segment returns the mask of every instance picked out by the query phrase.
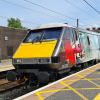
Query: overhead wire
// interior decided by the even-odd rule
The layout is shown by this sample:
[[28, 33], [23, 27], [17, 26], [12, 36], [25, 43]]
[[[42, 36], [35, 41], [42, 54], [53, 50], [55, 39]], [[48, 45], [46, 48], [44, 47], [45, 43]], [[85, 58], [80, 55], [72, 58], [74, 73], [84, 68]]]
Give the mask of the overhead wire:
[[[72, 6], [76, 7], [74, 8], [80, 9], [86, 13], [87, 14], [92, 17], [93, 17], [95, 16], [88, 14], [90, 13], [85, 12], [86, 11], [76, 5], [74, 5], [76, 4], [68, 0], [64, 0], [64, 1]], [[83, 25], [79, 25], [82, 27], [86, 24], [80, 23]], [[86, 1], [87, 0], [85, 0], [85, 1]], [[82, 11], [82, 13], [83, 13], [83, 12]]]
[[[41, 5], [34, 3], [28, 0], [23, 0], [31, 4], [33, 4], [36, 5], [44, 9], [43, 9], [51, 11], [52, 12], [57, 14], [71, 19], [76, 21], [76, 19], [74, 18], [67, 16], [66, 15], [59, 12], [57, 12]], [[27, 10], [33, 11], [33, 9], [21, 5], [23, 5], [17, 4], [12, 2], [10, 2], [6, 0], [0, 0], [4, 2], [11, 4], [12, 5], [18, 6], [22, 8], [27, 9]], [[57, 18], [61, 20], [61, 18], [53, 16], [47, 14], [44, 15], [50, 16], [54, 18], [54, 17]], [[43, 12], [40, 11], [35, 11], [43, 14]], [[30, 23], [29, 21], [27, 21], [28, 23]], [[25, 21], [26, 22], [26, 21]], [[32, 22], [31, 23], [32, 23]]]
[[93, 10], [99, 14], [100, 14], [100, 11], [99, 11], [88, 2], [85, 0], [83, 0], [86, 4], [92, 8]]
[[54, 13], [64, 17], [66, 17], [72, 20], [76, 20], [78, 18], [74, 18], [66, 15], [62, 13], [48, 8], [39, 4], [32, 2], [28, 0], [23, 0], [26, 2], [39, 7], [45, 10], [47, 10]]
[[[91, 17], [95, 17], [91, 15], [80, 7], [78, 6], [74, 3], [68, 0], [64, 0], [64, 1], [72, 6], [73, 6], [79, 10], [81, 10], [81, 13], [85, 12], [83, 13], [85, 13]], [[84, 12], [82, 12], [82, 11], [83, 11]]]
[[62, 18], [48, 14], [49, 13], [45, 13], [41, 11], [39, 11], [35, 9], [35, 10], [21, 5], [19, 4], [14, 3], [6, 0], [0, 0], [1, 1], [9, 4], [14, 6], [14, 5], [22, 8], [32, 12], [34, 11], [36, 13], [45, 15], [49, 17], [55, 18], [61, 20], [65, 21], [62, 19], [64, 18]]

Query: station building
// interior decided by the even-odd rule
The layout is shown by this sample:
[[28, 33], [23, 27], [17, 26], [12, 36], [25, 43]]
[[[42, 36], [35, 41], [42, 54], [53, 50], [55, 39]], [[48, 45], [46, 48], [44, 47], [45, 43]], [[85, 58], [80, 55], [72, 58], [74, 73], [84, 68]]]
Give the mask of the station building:
[[6, 27], [0, 26], [0, 59], [7, 59], [12, 58], [12, 56], [21, 42], [25, 36], [27, 32], [27, 30], [21, 29], [10, 28]]

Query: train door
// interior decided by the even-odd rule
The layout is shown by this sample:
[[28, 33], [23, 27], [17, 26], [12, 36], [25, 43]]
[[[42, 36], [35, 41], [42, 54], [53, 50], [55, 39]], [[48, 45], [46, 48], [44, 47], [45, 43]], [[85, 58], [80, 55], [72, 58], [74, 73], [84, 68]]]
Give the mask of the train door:
[[88, 60], [90, 57], [90, 41], [89, 37], [86, 33], [82, 32], [80, 32], [79, 35], [79, 42], [81, 43], [82, 49], [82, 53], [81, 60], [84, 62], [88, 61]]
[[76, 63], [76, 57], [74, 53], [73, 48], [75, 41], [74, 35], [73, 28], [66, 28], [65, 32], [64, 33], [63, 39], [64, 41], [65, 55], [67, 60], [70, 65], [75, 65]]
[[98, 40], [99, 46], [99, 60], [100, 58], [100, 36], [98, 36]]
[[67, 59], [65, 51], [67, 47], [66, 44], [66, 43], [70, 43], [70, 37], [69, 30], [70, 29], [66, 28], [65, 27], [62, 39], [61, 52], [61, 62], [63, 62], [63, 63], [68, 61], [65, 59]]
[[99, 46], [99, 52], [100, 50], [100, 36], [98, 36], [98, 40]]

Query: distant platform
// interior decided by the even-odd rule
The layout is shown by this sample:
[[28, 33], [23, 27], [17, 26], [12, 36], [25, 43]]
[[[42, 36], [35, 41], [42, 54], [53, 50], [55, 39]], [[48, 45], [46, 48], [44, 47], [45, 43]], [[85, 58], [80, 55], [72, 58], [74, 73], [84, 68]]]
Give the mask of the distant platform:
[[74, 74], [66, 77], [57, 81], [46, 86], [29, 93], [20, 97], [15, 99], [16, 100], [100, 100], [100, 63], [98, 64], [97, 64], [81, 71]]
[[12, 64], [12, 61], [10, 60], [2, 60], [0, 64], [0, 72], [8, 71], [9, 70], [13, 70], [14, 68]]

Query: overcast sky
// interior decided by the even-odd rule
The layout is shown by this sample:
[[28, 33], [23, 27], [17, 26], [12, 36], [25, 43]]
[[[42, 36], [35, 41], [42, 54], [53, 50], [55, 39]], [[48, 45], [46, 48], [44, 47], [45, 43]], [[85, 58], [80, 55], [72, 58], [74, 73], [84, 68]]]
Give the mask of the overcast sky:
[[[38, 4], [55, 11], [63, 14], [62, 15], [54, 13], [42, 8], [37, 6], [24, 1], [25, 0], [0, 0], [0, 26], [7, 26], [7, 18], [14, 17], [14, 18], [18, 18], [22, 20], [22, 24], [24, 27], [33, 28], [41, 24], [47, 23], [58, 22], [67, 23], [71, 25], [76, 26], [76, 19], [79, 18], [80, 26], [81, 27], [87, 27], [94, 26], [99, 27], [100, 25], [100, 14], [95, 11], [91, 8], [82, 0], [27, 0], [37, 4]], [[87, 0], [89, 3], [99, 11], [100, 11], [100, 0]], [[67, 17], [68, 15], [68, 19]]]

